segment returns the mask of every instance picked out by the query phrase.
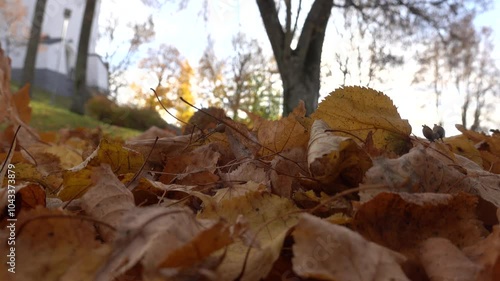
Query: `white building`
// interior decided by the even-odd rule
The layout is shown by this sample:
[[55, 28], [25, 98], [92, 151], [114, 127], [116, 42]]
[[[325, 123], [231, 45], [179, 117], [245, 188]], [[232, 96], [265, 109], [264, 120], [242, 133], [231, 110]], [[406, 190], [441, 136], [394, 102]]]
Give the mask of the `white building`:
[[[72, 80], [76, 61], [79, 37], [86, 0], [47, 0], [41, 34], [42, 38], [39, 46], [36, 63], [35, 79], [34, 84], [53, 93], [60, 95], [70, 95], [73, 91], [73, 84]], [[12, 80], [20, 81], [26, 53], [36, 0], [22, 0], [26, 8], [26, 14], [13, 32], [4, 18], [3, 23], [0, 15], [0, 40], [3, 49], [7, 49], [8, 53], [12, 60]], [[98, 36], [98, 20], [101, 0], [97, 0], [89, 46], [87, 68], [87, 86], [104, 93], [108, 93], [108, 71], [107, 67], [99, 55], [95, 54], [95, 49]], [[7, 0], [6, 2], [16, 2]]]

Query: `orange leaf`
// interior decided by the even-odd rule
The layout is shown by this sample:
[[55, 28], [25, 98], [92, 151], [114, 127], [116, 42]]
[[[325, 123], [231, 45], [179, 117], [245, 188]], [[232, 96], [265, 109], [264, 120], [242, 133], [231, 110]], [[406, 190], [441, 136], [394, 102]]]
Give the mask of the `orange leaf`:
[[30, 101], [30, 97], [29, 93], [30, 89], [30, 84], [26, 84], [14, 94], [13, 95], [13, 101], [15, 105], [19, 117], [24, 123], [28, 124], [31, 120], [32, 109], [29, 105]]

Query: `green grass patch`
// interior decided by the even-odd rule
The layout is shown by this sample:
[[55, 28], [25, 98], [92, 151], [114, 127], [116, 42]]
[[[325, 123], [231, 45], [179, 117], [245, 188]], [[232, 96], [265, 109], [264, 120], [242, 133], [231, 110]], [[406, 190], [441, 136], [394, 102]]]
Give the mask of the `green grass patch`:
[[[140, 132], [136, 130], [132, 129], [115, 126], [101, 122], [88, 116], [83, 116], [73, 113], [69, 109], [72, 101], [70, 97], [55, 95], [36, 87], [32, 89], [32, 96], [30, 104], [32, 108], [32, 118], [30, 124], [32, 127], [41, 132], [52, 131], [56, 131], [63, 128], [67, 128], [69, 129], [81, 127], [86, 128], [95, 128], [99, 127], [103, 130], [104, 134], [125, 139], [138, 135]], [[11, 82], [11, 90], [14, 94], [20, 87], [17, 84]]]
[[90, 128], [102, 127], [104, 133], [116, 137], [127, 138], [138, 135], [140, 132], [132, 129], [124, 128], [110, 125], [99, 121], [87, 116], [83, 116], [73, 113], [66, 109], [53, 106], [44, 102], [32, 100], [30, 104], [32, 108], [32, 118], [30, 124], [32, 127], [42, 132], [45, 131], [54, 131], [63, 128], [75, 128], [79, 127]]

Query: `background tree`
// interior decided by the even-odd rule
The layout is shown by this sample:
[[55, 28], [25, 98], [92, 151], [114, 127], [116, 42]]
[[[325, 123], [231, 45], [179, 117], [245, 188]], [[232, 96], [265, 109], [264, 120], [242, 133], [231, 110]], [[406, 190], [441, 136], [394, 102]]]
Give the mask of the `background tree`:
[[100, 43], [108, 46], [102, 55], [103, 59], [109, 65], [109, 74], [108, 79], [111, 96], [116, 98], [117, 93], [119, 89], [129, 85], [123, 76], [126, 70], [130, 68], [136, 61], [136, 58], [141, 46], [151, 41], [155, 37], [154, 22], [151, 16], [145, 22], [128, 23], [127, 28], [133, 36], [119, 41], [115, 33], [119, 30], [120, 22], [116, 16], [111, 15], [111, 16], [107, 18], [106, 24], [101, 27], [99, 37]]
[[[156, 78], [157, 82], [155, 90], [161, 101], [164, 106], [169, 109], [173, 109], [177, 118], [186, 122], [193, 114], [195, 110], [181, 101], [179, 97], [182, 97], [190, 103], [194, 103], [194, 99], [192, 85], [192, 80], [194, 76], [194, 71], [187, 60], [183, 58], [178, 50], [174, 47], [163, 43], [159, 48], [149, 49], [147, 57], [143, 58], [139, 63], [139, 67], [143, 69]], [[159, 103], [149, 88], [144, 89], [136, 86], [135, 89], [138, 99], [146, 107], [161, 111], [163, 108]]]
[[261, 48], [255, 39], [249, 40], [244, 34], [240, 33], [233, 38], [232, 42], [233, 48], [236, 52], [234, 56], [222, 59], [218, 59], [215, 54], [213, 47], [213, 43], [209, 38], [209, 42], [199, 63], [199, 70], [201, 85], [205, 99], [209, 101], [210, 105], [223, 106], [229, 109], [230, 113], [235, 120], [239, 118], [238, 112], [240, 109], [266, 116], [267, 117], [276, 117], [279, 112], [279, 107], [281, 99], [281, 93], [276, 85], [276, 77], [277, 72], [274, 60], [265, 58]]
[[361, 85], [369, 87], [375, 82], [386, 82], [386, 74], [394, 67], [400, 66], [404, 63], [403, 56], [390, 48], [389, 43], [383, 40], [379, 40], [377, 35], [367, 30], [366, 26], [360, 22], [360, 18], [345, 15], [343, 19], [343, 24], [339, 25], [335, 25], [336, 35], [339, 39], [334, 50], [326, 52], [334, 54], [334, 64], [330, 64], [326, 62], [322, 62], [323, 71], [325, 78], [333, 76], [337, 78], [341, 76], [340, 86], [351, 85]]
[[[46, 4], [47, 0], [37, 0], [31, 26], [30, 37], [25, 58], [22, 77], [21, 81], [21, 85], [28, 83], [32, 84], [33, 82], [37, 54], [40, 38], [44, 17]], [[32, 92], [30, 87], [30, 97]]]
[[436, 107], [438, 106], [441, 93], [445, 90], [452, 90], [452, 86], [464, 98], [461, 108], [462, 125], [467, 127], [468, 121], [473, 120], [470, 129], [475, 130], [481, 130], [480, 122], [487, 117], [483, 114], [487, 112], [486, 97], [500, 95], [500, 69], [492, 57], [494, 47], [491, 36], [492, 30], [485, 27], [478, 29], [473, 25], [474, 15], [467, 15], [451, 25], [449, 34], [445, 37], [438, 37], [428, 44], [420, 57], [421, 67], [417, 73], [416, 78], [417, 82], [425, 81], [426, 75], [431, 77], [430, 81], [436, 95]]
[[[372, 1], [368, 0], [335, 2], [331, 0], [318, 0], [314, 1], [301, 29], [300, 34], [296, 39], [297, 23], [301, 9], [301, 0], [296, 7], [295, 15], [292, 14], [292, 5], [291, 0], [285, 0], [284, 24], [281, 24], [278, 10], [275, 1], [269, 0], [256, 0], [278, 65], [283, 82], [284, 94], [284, 114], [289, 113], [301, 98], [306, 102], [307, 113], [311, 113], [316, 107], [319, 94], [320, 78], [320, 66], [323, 43], [326, 27], [333, 7], [340, 12], [335, 14], [347, 18], [358, 18], [362, 29], [373, 34], [377, 41], [399, 42], [403, 44], [437, 33], [445, 32], [454, 19], [469, 13], [471, 9], [484, 9], [490, 1], [445, 0], [439, 1], [431, 0], [402, 2], [398, 0]], [[377, 63], [384, 63], [385, 59], [377, 59]], [[386, 56], [383, 52], [379, 55]]]
[[21, 0], [17, 0], [13, 1], [0, 1], [0, 29], [6, 30], [4, 39], [5, 45], [4, 47], [6, 55], [9, 56], [12, 47], [17, 47], [26, 42], [23, 32], [23, 29], [27, 27], [25, 27], [24, 20], [27, 14], [27, 9]]
[[85, 104], [90, 97], [90, 93], [87, 88], [86, 83], [86, 74], [87, 68], [88, 50], [91, 30], [94, 17], [95, 8], [97, 0], [87, 0], [85, 8], [82, 22], [78, 47], [77, 59], [75, 69], [74, 91], [72, 97], [72, 104], [70, 108], [71, 111], [78, 114], [83, 115], [85, 110]]

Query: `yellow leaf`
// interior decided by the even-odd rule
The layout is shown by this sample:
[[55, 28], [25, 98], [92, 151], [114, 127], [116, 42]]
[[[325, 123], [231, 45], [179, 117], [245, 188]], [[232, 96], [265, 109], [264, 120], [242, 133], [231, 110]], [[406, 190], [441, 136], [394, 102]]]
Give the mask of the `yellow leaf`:
[[84, 162], [70, 170], [65, 170], [63, 174], [64, 182], [63, 180], [64, 187], [58, 195], [59, 198], [64, 201], [81, 197], [89, 186], [91, 186], [92, 182], [90, 178], [92, 167], [98, 167], [102, 164], [109, 164], [113, 172], [117, 174], [134, 173], [138, 171], [142, 166], [143, 162], [143, 158], [141, 154], [132, 150], [125, 148], [118, 142], [112, 142], [105, 139], [102, 139], [99, 146]]
[[82, 162], [82, 156], [77, 153], [73, 150], [67, 146], [61, 145], [52, 145], [52, 146], [45, 147], [44, 152], [52, 154], [57, 156], [60, 160], [60, 164], [62, 168], [67, 169], [71, 168], [77, 165]]
[[92, 184], [91, 179], [91, 169], [83, 169], [78, 171], [65, 171], [63, 174], [63, 184], [64, 188], [59, 192], [58, 197], [63, 201], [67, 201], [81, 197], [84, 193]]
[[470, 140], [466, 136], [462, 135], [455, 136], [446, 138], [446, 144], [451, 145], [453, 152], [463, 156], [473, 161], [479, 165], [483, 167], [483, 163], [480, 152], [478, 150]]
[[26, 84], [14, 94], [13, 95], [13, 100], [19, 117], [24, 123], [29, 124], [31, 117], [32, 110], [30, 106], [29, 107], [30, 99], [29, 91], [30, 87], [30, 84]]
[[140, 169], [143, 164], [143, 158], [141, 154], [135, 151], [126, 148], [120, 143], [102, 139], [99, 145], [97, 152], [97, 157], [91, 160], [90, 165], [96, 167], [100, 166], [101, 163], [105, 163], [110, 165], [113, 171], [117, 174], [122, 174], [130, 172], [135, 172]]
[[369, 88], [353, 86], [338, 89], [331, 93], [325, 100], [321, 102], [318, 109], [310, 116], [314, 119], [323, 119], [334, 131], [343, 133], [344, 136], [354, 136], [358, 138], [362, 141], [365, 141], [370, 131], [373, 133], [373, 141], [376, 148], [390, 152], [394, 152], [400, 155], [406, 153], [411, 146], [409, 136], [411, 132], [411, 127], [407, 120], [402, 120], [399, 114], [391, 99], [382, 93]]

